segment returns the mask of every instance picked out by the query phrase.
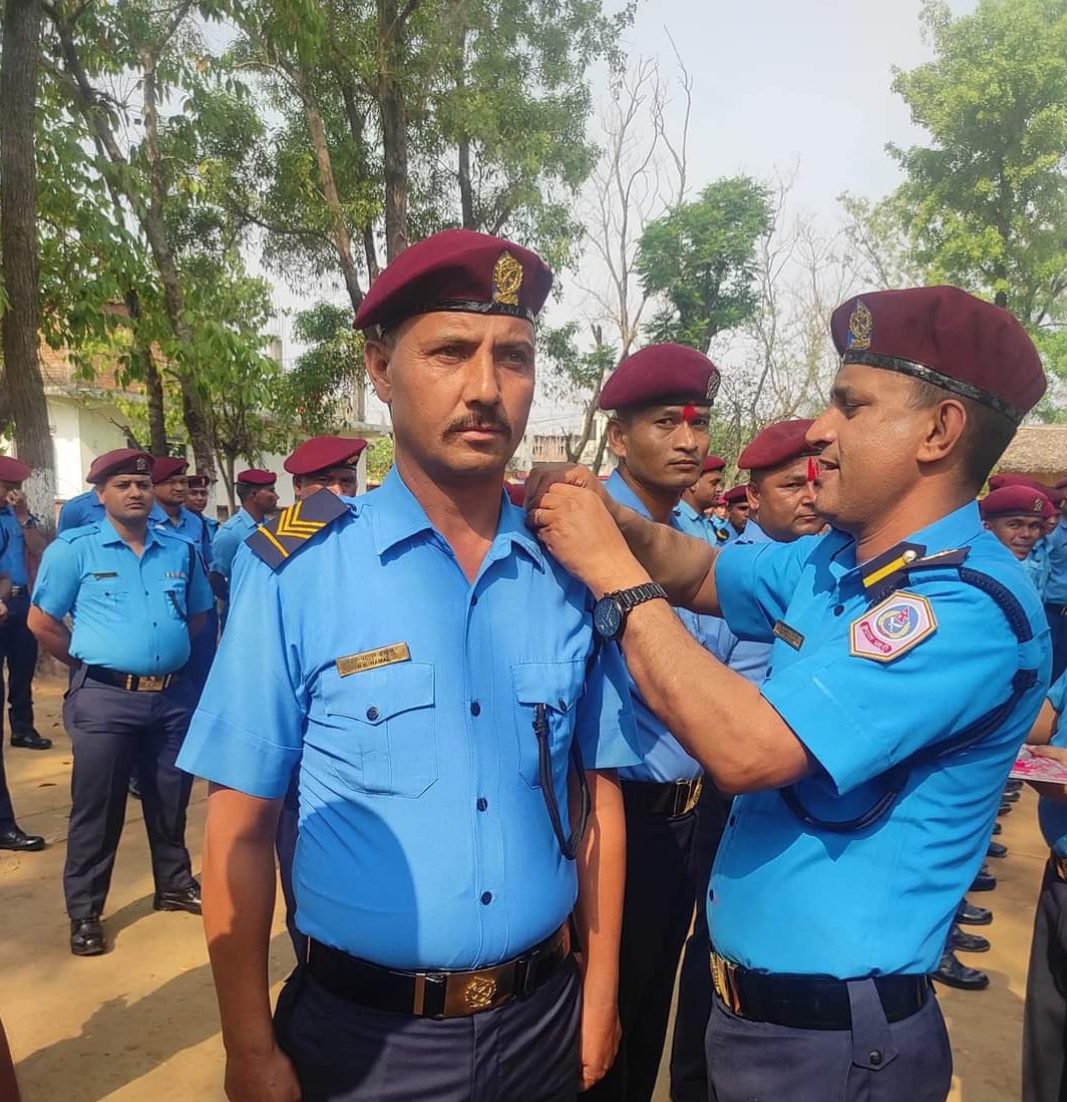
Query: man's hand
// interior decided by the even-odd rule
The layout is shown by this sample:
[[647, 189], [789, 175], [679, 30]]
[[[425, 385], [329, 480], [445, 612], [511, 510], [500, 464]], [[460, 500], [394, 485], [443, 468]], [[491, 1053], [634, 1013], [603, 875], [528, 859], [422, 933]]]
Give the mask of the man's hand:
[[226, 1058], [225, 1091], [228, 1102], [301, 1102], [301, 1089], [291, 1060], [276, 1046], [270, 1053], [253, 1057], [230, 1055]]
[[569, 463], [536, 464], [524, 484], [525, 492], [525, 505], [528, 510], [539, 504], [541, 498], [553, 486], [561, 483], [579, 487], [594, 491], [611, 511], [614, 503], [600, 479], [586, 467]]
[[547, 489], [528, 513], [527, 522], [554, 557], [573, 575], [586, 584], [596, 597], [618, 590], [650, 581], [649, 575], [635, 559], [600, 495], [588, 489], [565, 482], [556, 482]]
[[0, 598], [0, 625], [3, 625], [7, 621], [9, 614], [9, 610], [5, 602]]
[[582, 1076], [581, 1091], [587, 1091], [601, 1080], [614, 1063], [621, 1040], [622, 1032], [616, 1000], [602, 1002], [583, 994], [580, 1044]]
[[20, 523], [23, 523], [29, 519], [30, 514], [27, 500], [24, 494], [18, 490], [9, 490], [6, 496], [7, 502], [11, 508], [13, 513]]

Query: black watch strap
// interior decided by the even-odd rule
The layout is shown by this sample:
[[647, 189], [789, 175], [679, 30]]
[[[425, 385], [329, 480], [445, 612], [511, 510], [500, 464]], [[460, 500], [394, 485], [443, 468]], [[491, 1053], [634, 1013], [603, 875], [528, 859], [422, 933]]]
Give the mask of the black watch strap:
[[607, 595], [620, 603], [625, 613], [629, 613], [634, 608], [641, 604], [654, 599], [668, 599], [666, 592], [659, 583], [650, 582], [618, 591]]

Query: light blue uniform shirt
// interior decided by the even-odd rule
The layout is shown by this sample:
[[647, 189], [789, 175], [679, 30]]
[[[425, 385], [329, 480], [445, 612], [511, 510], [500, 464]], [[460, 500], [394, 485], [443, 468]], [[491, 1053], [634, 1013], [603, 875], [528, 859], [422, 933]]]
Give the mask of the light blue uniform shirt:
[[1045, 587], [1044, 598], [1046, 602], [1064, 605], [1067, 604], [1067, 519], [1061, 517], [1056, 526], [1045, 538], [1050, 574]]
[[707, 540], [712, 546], [717, 547], [721, 545], [721, 541], [716, 537], [715, 530], [708, 518], [699, 513], [687, 502], [683, 500], [674, 508], [674, 515], [677, 522], [675, 526], [686, 534]]
[[[701, 765], [686, 752], [656, 715], [648, 708], [636, 684], [628, 675], [639, 741], [638, 747], [643, 759], [639, 765], [619, 770], [619, 776], [624, 780], [649, 782], [667, 782], [692, 779], [703, 773]], [[647, 519], [651, 519], [647, 509], [616, 469], [605, 483], [605, 489], [619, 503], [635, 511]], [[702, 618], [688, 610], [675, 608], [675, 613], [697, 641], [704, 645]], [[680, 531], [682, 526], [676, 521], [671, 526]]]
[[[70, 499], [62, 506], [57, 522], [57, 534], [72, 529], [103, 521], [105, 517], [105, 509], [98, 497], [95, 489], [91, 489]], [[166, 514], [158, 502], [154, 501], [149, 516], [150, 523], [157, 523], [168, 519]]]
[[206, 527], [209, 547], [213, 541], [215, 536], [219, 530], [220, 524], [218, 520], [213, 517], [209, 517], [206, 513], [201, 513], [200, 516]]
[[[566, 824], [568, 754], [577, 739], [585, 768], [606, 768], [635, 763], [633, 719], [624, 670], [616, 648], [605, 647], [587, 681], [587, 662], [595, 649], [589, 592], [546, 554], [525, 525], [525, 513], [504, 498], [497, 534], [472, 584], [394, 467], [378, 492], [345, 501], [348, 509], [274, 571], [249, 549], [242, 552], [226, 632], [179, 759], [180, 768], [261, 798], [282, 798], [294, 768], [299, 766], [300, 826], [294, 871], [298, 926], [306, 935], [380, 965], [403, 969], [472, 969], [514, 958], [552, 933], [568, 917], [578, 892], [575, 865], [562, 856], [539, 785], [535, 707], [547, 706], [556, 794]], [[341, 677], [338, 660], [362, 655], [369, 666]], [[373, 654], [385, 647], [407, 647], [389, 661]]]
[[233, 559], [242, 543], [258, 528], [258, 524], [243, 506], [236, 514], [221, 525], [212, 543], [211, 552], [211, 571], [229, 579], [231, 574]]
[[[894, 973], [928, 974], [936, 967], [959, 901], [983, 862], [1005, 779], [1046, 693], [1050, 667], [1049, 627], [1039, 601], [1013, 557], [981, 524], [977, 505], [971, 502], [908, 539], [930, 553], [969, 547], [965, 567], [992, 577], [1018, 599], [1033, 638], [1020, 644], [997, 603], [949, 566], [916, 571], [896, 596], [914, 592], [929, 601], [937, 628], [911, 648], [884, 662], [851, 654], [851, 637], [870, 637], [859, 628], [869, 609], [852, 538], [838, 531], [785, 544], [731, 547], [717, 559], [716, 576], [724, 617], [739, 637], [773, 642], [772, 667], [761, 692], [821, 767], [796, 787], [802, 803], [818, 818], [841, 821], [863, 814], [885, 791], [884, 773], [913, 755], [957, 735], [1009, 699], [1017, 670], [1036, 670], [1037, 678], [1001, 726], [975, 745], [913, 768], [900, 796], [886, 816], [862, 832], [843, 835], [802, 824], [774, 790], [737, 797], [711, 876], [708, 912], [712, 942], [722, 955], [751, 969], [776, 973], [824, 974], [842, 979]], [[798, 650], [772, 633], [779, 619], [803, 637]], [[768, 900], [788, 900], [789, 922]], [[903, 619], [910, 631], [922, 620]], [[887, 630], [899, 630], [899, 616]]]
[[1047, 542], [1044, 537], [1035, 544], [1027, 558], [1020, 563], [1024, 571], [1034, 585], [1039, 595], [1043, 601], [1051, 572]]
[[[1067, 856], [1067, 804], [1052, 800], [1045, 797], [1039, 797], [1038, 806], [1038, 814], [1040, 827], [1046, 842], [1057, 855], [1063, 857]], [[1067, 748], [1067, 724], [1061, 720], [1067, 703], [1067, 670], [1052, 685], [1048, 692], [1048, 699], [1060, 718], [1057, 723], [1056, 731], [1050, 741], [1050, 745]]]
[[156, 523], [157, 528], [162, 527], [172, 535], [177, 534], [195, 546], [201, 555], [206, 568], [211, 556], [211, 544], [206, 523], [201, 516], [180, 505], [176, 524], [164, 510], [164, 519]]
[[25, 587], [28, 583], [28, 575], [26, 563], [24, 532], [21, 525], [9, 506], [0, 507], [0, 574], [7, 574], [12, 585]]
[[212, 607], [213, 599], [200, 558], [187, 540], [147, 526], [143, 554], [139, 559], [106, 518], [101, 523], [64, 531], [45, 549], [33, 594], [32, 603], [58, 621], [71, 613], [73, 620], [70, 654], [85, 663], [137, 675], [171, 674], [185, 665], [191, 653], [187, 619]]

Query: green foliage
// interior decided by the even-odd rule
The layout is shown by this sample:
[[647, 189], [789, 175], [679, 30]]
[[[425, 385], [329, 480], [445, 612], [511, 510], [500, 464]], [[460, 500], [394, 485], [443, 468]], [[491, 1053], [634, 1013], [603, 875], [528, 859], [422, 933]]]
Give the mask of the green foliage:
[[647, 295], [660, 297], [664, 303], [647, 328], [651, 341], [675, 341], [706, 351], [715, 334], [736, 327], [753, 318], [758, 302], [754, 284], [757, 271], [755, 249], [758, 239], [770, 230], [772, 219], [769, 191], [764, 185], [744, 176], [722, 179], [707, 186], [696, 200], [683, 204], [647, 226], [640, 240], [636, 267]]
[[550, 378], [560, 384], [560, 392], [565, 395], [594, 391], [618, 363], [618, 349], [598, 339], [590, 349], [583, 351], [578, 346], [579, 327], [577, 322], [571, 321], [559, 327], [542, 329], [538, 334], [538, 344], [539, 356], [547, 361], [551, 367]]
[[365, 382], [362, 334], [353, 331], [350, 309], [321, 301], [311, 308], [297, 313], [294, 320], [294, 334], [297, 340], [311, 346], [297, 360], [292, 370], [285, 374], [281, 396], [282, 408], [292, 419], [293, 427], [309, 435], [315, 435], [337, 431], [354, 417], [352, 394], [361, 395]]
[[384, 436], [371, 441], [366, 450], [367, 476], [369, 480], [380, 484], [388, 473], [393, 463], [394, 455], [394, 447], [392, 437]]

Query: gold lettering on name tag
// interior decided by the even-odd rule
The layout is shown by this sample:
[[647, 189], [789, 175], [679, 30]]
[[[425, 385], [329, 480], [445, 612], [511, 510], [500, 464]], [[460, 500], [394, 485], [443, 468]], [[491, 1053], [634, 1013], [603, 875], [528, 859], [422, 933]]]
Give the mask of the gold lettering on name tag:
[[409, 645], [403, 642], [384, 647], [347, 656], [336, 658], [336, 667], [340, 677], [346, 677], [356, 673], [411, 660]]
[[805, 636], [780, 620], [775, 623], [773, 630], [773, 634], [794, 649], [799, 651], [803, 644]]

